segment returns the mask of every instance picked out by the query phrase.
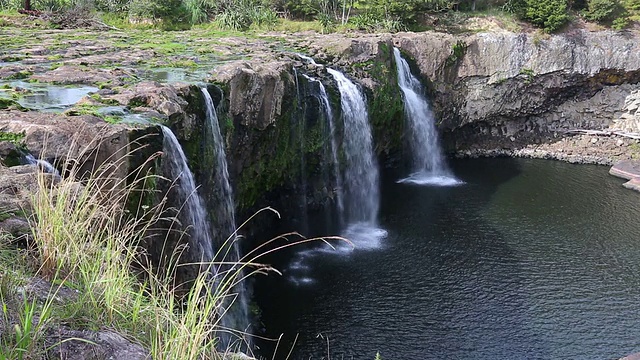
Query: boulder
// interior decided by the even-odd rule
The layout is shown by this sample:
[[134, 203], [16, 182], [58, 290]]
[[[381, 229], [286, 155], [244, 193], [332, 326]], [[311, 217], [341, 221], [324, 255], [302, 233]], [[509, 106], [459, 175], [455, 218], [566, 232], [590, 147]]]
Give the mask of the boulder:
[[146, 360], [150, 359], [150, 354], [140, 345], [132, 342], [116, 332], [108, 330], [95, 331], [87, 330], [74, 330], [65, 327], [51, 328], [46, 335], [45, 345], [49, 348], [48, 355], [51, 358], [55, 358], [71, 360], [85, 360], [89, 359], [94, 360], [120, 359], [137, 360]]
[[623, 187], [640, 192], [640, 177], [638, 177], [633, 179], [623, 184]]
[[100, 118], [91, 115], [75, 116], [67, 116], [51, 113], [7, 111], [0, 113], [0, 132], [24, 134], [22, 142], [26, 149], [37, 158], [46, 160], [52, 163], [69, 159], [75, 159], [85, 162], [93, 162], [89, 166], [99, 165], [108, 160], [118, 159], [118, 154], [124, 156], [127, 150], [128, 142], [128, 130], [125, 126], [108, 124]]
[[175, 122], [187, 117], [186, 110], [188, 103], [181, 95], [190, 89], [190, 85], [184, 84], [163, 84], [153, 81], [146, 81], [137, 84], [130, 88], [125, 89], [119, 93], [105, 96], [105, 99], [116, 101], [122, 106], [126, 106], [133, 109], [137, 112], [154, 112], [163, 118]]
[[212, 80], [222, 85], [222, 87], [228, 89], [229, 99], [229, 114], [242, 125], [262, 130], [275, 123], [276, 119], [282, 115], [284, 110], [282, 107], [285, 90], [289, 84], [293, 84], [295, 81], [291, 73], [291, 63], [287, 61], [275, 61], [266, 63], [258, 62], [235, 61], [216, 68], [212, 74]]

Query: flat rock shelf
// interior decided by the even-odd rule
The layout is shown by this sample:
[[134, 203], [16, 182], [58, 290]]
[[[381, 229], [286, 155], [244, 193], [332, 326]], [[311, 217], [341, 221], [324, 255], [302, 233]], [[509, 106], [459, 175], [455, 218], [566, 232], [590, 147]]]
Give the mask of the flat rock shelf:
[[609, 173], [614, 176], [628, 180], [628, 182], [623, 184], [624, 187], [630, 189], [640, 192], [640, 160], [624, 160], [626, 161], [621, 161], [616, 164], [610, 169]]

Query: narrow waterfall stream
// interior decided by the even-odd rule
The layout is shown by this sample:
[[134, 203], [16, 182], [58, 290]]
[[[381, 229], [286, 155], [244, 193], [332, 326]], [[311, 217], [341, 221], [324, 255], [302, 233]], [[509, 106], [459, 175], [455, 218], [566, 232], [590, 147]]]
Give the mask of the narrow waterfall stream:
[[309, 82], [318, 86], [318, 98], [328, 125], [329, 137], [328, 150], [332, 166], [333, 176], [335, 177], [336, 187], [334, 190], [334, 194], [336, 201], [337, 210], [339, 214], [339, 218], [342, 218], [344, 212], [342, 176], [341, 176], [339, 168], [338, 149], [338, 144], [336, 131], [336, 127], [332, 110], [328, 95], [324, 86], [321, 81], [305, 74], [303, 75]]
[[332, 69], [327, 69], [337, 82], [341, 97], [342, 117], [344, 124], [343, 149], [345, 158], [343, 183], [344, 185], [346, 230], [342, 233], [345, 237], [353, 242], [356, 248], [363, 249], [379, 247], [379, 242], [382, 237], [386, 236], [386, 232], [377, 226], [377, 217], [380, 203], [378, 166], [373, 152], [372, 137], [366, 103], [363, 95], [359, 88], [342, 73]]
[[[241, 251], [238, 237], [236, 235], [235, 208], [232, 188], [230, 184], [225, 147], [213, 101], [207, 89], [203, 87], [201, 91], [205, 100], [207, 124], [211, 134], [215, 156], [214, 173], [215, 189], [212, 189], [216, 195], [217, 203], [213, 204], [215, 211], [214, 227], [217, 232], [217, 243], [214, 261], [218, 263], [233, 264], [241, 261]], [[249, 291], [246, 280], [237, 284], [232, 291], [235, 295], [235, 299], [224, 307], [231, 306], [226, 312], [222, 319], [222, 325], [227, 328], [242, 331], [248, 330], [250, 323], [248, 306], [249, 302]], [[233, 275], [236, 266], [226, 266], [218, 266], [218, 274], [222, 275], [227, 271], [232, 276], [242, 277], [241, 273]], [[222, 336], [222, 341], [228, 344], [236, 339], [232, 336]], [[246, 338], [244, 341], [250, 342]]]
[[175, 190], [178, 196], [180, 215], [189, 221], [189, 234], [191, 238], [190, 243], [197, 246], [203, 262], [208, 262], [212, 260], [214, 253], [207, 212], [202, 200], [197, 191], [195, 180], [188, 166], [186, 157], [178, 140], [170, 129], [161, 125], [163, 136], [163, 162], [166, 161], [166, 168], [169, 173], [164, 175], [173, 181]]
[[45, 160], [40, 159], [36, 159], [32, 154], [26, 154], [25, 157], [26, 162], [31, 165], [37, 166], [42, 169], [42, 171], [53, 175], [60, 178], [60, 174], [58, 170], [49, 162]]
[[410, 130], [409, 140], [412, 156], [412, 173], [406, 178], [399, 180], [400, 183], [411, 183], [421, 185], [450, 186], [461, 184], [459, 180], [455, 178], [447, 165], [439, 144], [438, 135], [435, 123], [435, 117], [425, 97], [423, 87], [419, 80], [413, 75], [406, 60], [402, 58], [399, 49], [394, 47], [393, 51], [397, 69], [398, 83], [403, 93], [405, 114]]

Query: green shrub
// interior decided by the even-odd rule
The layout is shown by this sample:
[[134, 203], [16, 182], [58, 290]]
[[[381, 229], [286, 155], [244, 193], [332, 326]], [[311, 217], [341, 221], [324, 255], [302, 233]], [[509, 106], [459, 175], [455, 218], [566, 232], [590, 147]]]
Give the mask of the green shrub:
[[589, 0], [587, 4], [587, 10], [584, 14], [587, 19], [593, 21], [602, 22], [612, 20], [616, 12], [620, 6], [619, 2], [615, 0]]
[[512, 0], [509, 4], [511, 10], [519, 17], [533, 24], [542, 28], [547, 32], [552, 32], [559, 29], [569, 20], [568, 11], [568, 5], [567, 0]]
[[622, 5], [619, 0], [588, 0], [587, 5], [587, 9], [583, 13], [586, 19], [604, 24], [608, 24], [615, 29], [622, 29], [628, 25], [628, 12]]
[[206, 22], [209, 18], [208, 13], [208, 8], [206, 3], [202, 0], [183, 0], [183, 3], [188, 15], [191, 24], [197, 24]]
[[334, 26], [334, 21], [333, 17], [329, 14], [324, 12], [322, 12], [317, 15], [316, 20], [320, 23], [322, 27], [323, 33], [326, 33], [331, 32]]
[[237, 9], [230, 8], [216, 16], [215, 21], [220, 28], [228, 30], [233, 30], [238, 31], [246, 29], [250, 26], [251, 22], [248, 16]]
[[251, 21], [251, 25], [258, 28], [269, 29], [273, 29], [278, 22], [278, 17], [276, 13], [271, 9], [264, 7], [256, 7], [251, 9], [249, 13], [249, 17]]
[[380, 20], [374, 15], [369, 13], [359, 14], [350, 18], [349, 23], [359, 30], [371, 30], [375, 29], [376, 25]]
[[182, 0], [132, 0], [129, 7], [130, 16], [137, 18], [146, 18], [156, 20], [160, 20], [161, 27], [165, 30], [179, 30], [188, 29], [191, 24], [191, 15]]

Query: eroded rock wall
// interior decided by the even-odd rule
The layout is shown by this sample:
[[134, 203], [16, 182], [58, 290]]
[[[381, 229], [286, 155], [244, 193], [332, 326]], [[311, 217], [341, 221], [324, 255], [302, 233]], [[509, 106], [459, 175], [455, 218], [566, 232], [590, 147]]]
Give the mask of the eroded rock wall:
[[[549, 36], [503, 32], [482, 33], [470, 35], [454, 35], [428, 32], [362, 36], [354, 39], [326, 41], [324, 45], [310, 45], [313, 52], [340, 66], [367, 68], [368, 64], [379, 62], [381, 44], [391, 44], [398, 47], [413, 63], [428, 87], [432, 103], [439, 119], [438, 125], [450, 150], [462, 150], [471, 147], [519, 147], [536, 143], [552, 142], [563, 136], [565, 131], [575, 129], [618, 129], [630, 132], [639, 132], [637, 95], [640, 89], [640, 38], [636, 32], [592, 32], [577, 30], [565, 34]], [[362, 83], [371, 87], [376, 93], [379, 82], [371, 81], [371, 72], [354, 70], [363, 79]]]

